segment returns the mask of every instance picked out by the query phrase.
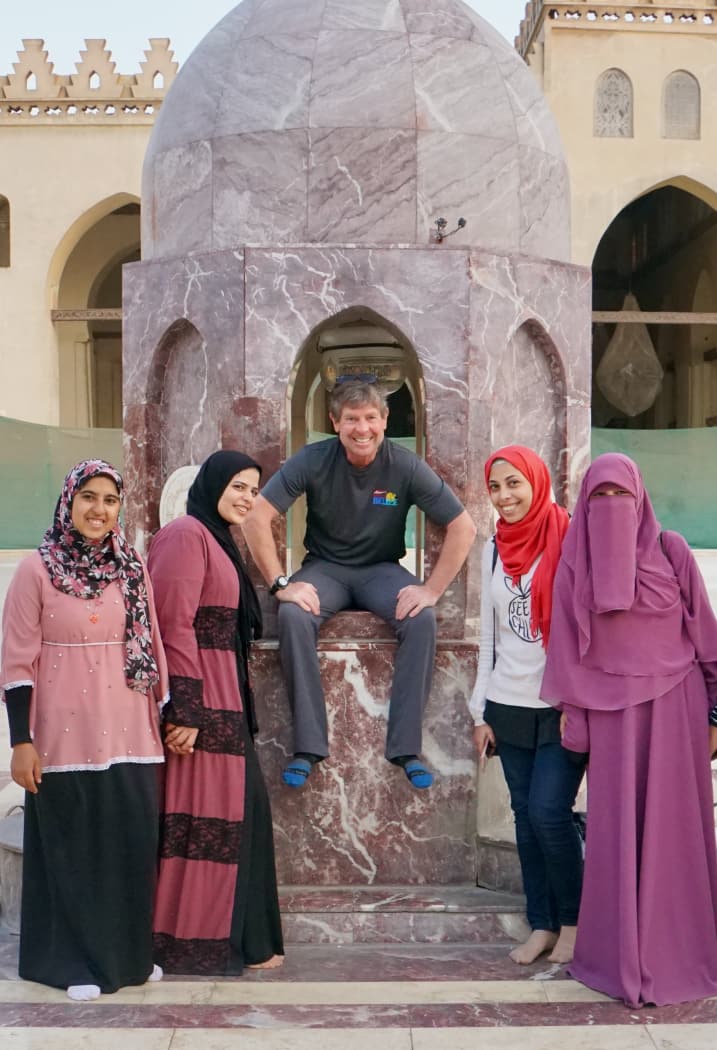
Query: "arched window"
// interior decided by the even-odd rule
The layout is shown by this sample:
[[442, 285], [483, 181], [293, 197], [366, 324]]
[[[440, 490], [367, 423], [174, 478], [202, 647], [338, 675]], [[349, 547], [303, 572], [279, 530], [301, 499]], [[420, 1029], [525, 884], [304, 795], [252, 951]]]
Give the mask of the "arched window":
[[599, 137], [633, 137], [633, 93], [631, 81], [623, 71], [614, 68], [606, 71], [601, 75], [596, 85], [594, 119], [594, 136]]
[[10, 267], [10, 205], [8, 199], [0, 195], [0, 267]]
[[663, 137], [677, 139], [700, 139], [701, 108], [700, 85], [696, 78], [687, 72], [682, 70], [671, 73], [665, 80], [663, 92]]

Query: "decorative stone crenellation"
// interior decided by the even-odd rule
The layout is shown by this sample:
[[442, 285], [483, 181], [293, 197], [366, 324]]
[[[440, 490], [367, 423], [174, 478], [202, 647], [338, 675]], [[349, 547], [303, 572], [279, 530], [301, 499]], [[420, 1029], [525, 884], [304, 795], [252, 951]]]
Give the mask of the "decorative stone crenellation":
[[10, 74], [0, 77], [0, 124], [53, 124], [65, 122], [75, 124], [122, 123], [126, 122], [151, 124], [178, 71], [179, 63], [174, 59], [168, 38], [151, 38], [137, 74], [120, 74], [104, 39], [87, 39], [74, 74], [57, 74], [41, 39], [26, 39]]
[[611, 30], [616, 28], [639, 29], [653, 27], [657, 30], [673, 32], [717, 32], [717, 11], [712, 0], [704, 0], [695, 4], [687, 0], [676, 0], [672, 3], [632, 3], [628, 0], [572, 0], [568, 3], [545, 0], [529, 0], [515, 43], [516, 50], [525, 58], [533, 47], [546, 21], [560, 27], [577, 27], [582, 29]]

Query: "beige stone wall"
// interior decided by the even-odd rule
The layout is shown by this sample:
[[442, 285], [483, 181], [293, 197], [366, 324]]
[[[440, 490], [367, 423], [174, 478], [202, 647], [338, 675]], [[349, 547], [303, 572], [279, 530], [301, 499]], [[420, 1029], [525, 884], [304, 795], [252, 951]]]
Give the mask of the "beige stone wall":
[[139, 202], [142, 163], [156, 113], [177, 69], [166, 40], [153, 40], [137, 75], [118, 75], [104, 41], [87, 41], [75, 75], [56, 75], [40, 40], [28, 40], [11, 75], [0, 76], [0, 195], [10, 202], [10, 266], [0, 266], [0, 414], [44, 424], [85, 425], [92, 423], [87, 358], [88, 323], [52, 322], [52, 309], [86, 309], [97, 277], [126, 250], [139, 243], [139, 219], [132, 224], [107, 217], [118, 208]]
[[[600, 238], [620, 210], [641, 194], [668, 182], [691, 191], [717, 208], [717, 123], [712, 119], [711, 103], [717, 94], [717, 10], [712, 3], [641, 4], [576, 1], [571, 3], [532, 3], [529, 9], [522, 39], [525, 57], [544, 90], [561, 131], [571, 177], [573, 262], [590, 266]], [[629, 76], [633, 87], [634, 134], [632, 138], [598, 138], [593, 135], [595, 86], [602, 72], [612, 68], [619, 68]], [[677, 70], [687, 70], [699, 80], [702, 94], [701, 138], [697, 140], [662, 138], [662, 99], [665, 77]], [[654, 22], [640, 22], [640, 12], [655, 16]], [[635, 22], [624, 21], [627, 12], [638, 13]], [[696, 22], [680, 22], [680, 17], [695, 14]], [[619, 14], [617, 21], [604, 21], [605, 14]], [[592, 10], [598, 15], [593, 23], [586, 19]], [[559, 13], [556, 19], [547, 18], [549, 9]], [[570, 12], [581, 14], [581, 19], [567, 18]]]

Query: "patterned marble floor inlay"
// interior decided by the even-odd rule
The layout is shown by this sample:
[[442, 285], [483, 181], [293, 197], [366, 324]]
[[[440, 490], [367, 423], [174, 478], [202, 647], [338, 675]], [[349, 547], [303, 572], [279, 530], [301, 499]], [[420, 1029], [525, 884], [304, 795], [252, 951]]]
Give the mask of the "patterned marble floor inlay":
[[128, 988], [92, 1003], [70, 1003], [63, 992], [17, 979], [17, 937], [0, 932], [0, 1048], [6, 1050], [310, 1050], [365, 1050], [368, 1041], [372, 1050], [544, 1050], [711, 1050], [717, 1043], [717, 999], [656, 1009], [631, 1010], [568, 979], [564, 968], [543, 961], [520, 969], [507, 959], [508, 944], [388, 944], [290, 945], [285, 965], [279, 971], [249, 973], [237, 980], [167, 978], [159, 984]]
[[[526, 1040], [526, 1029], [507, 1027], [481, 1031], [479, 1044], [474, 1028], [454, 1028], [442, 1031], [429, 1028], [394, 1028], [371, 1033], [371, 1050], [478, 1050], [567, 1050], [713, 1050], [717, 1028], [712, 1025], [642, 1025], [634, 1028], [535, 1027]], [[338, 1029], [310, 1030], [282, 1029], [250, 1031], [235, 1028], [183, 1030], [138, 1028], [130, 1032], [97, 1027], [85, 1027], [75, 1030], [39, 1027], [32, 1029], [9, 1029], [3, 1032], [3, 1050], [198, 1050], [340, 1050], [366, 1050], [366, 1034], [364, 1029]]]

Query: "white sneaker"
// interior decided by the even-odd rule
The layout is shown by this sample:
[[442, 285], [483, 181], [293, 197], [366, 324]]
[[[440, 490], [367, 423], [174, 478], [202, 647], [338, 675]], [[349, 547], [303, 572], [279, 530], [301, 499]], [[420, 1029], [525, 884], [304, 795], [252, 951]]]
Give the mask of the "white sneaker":
[[97, 999], [101, 994], [99, 986], [91, 984], [89, 985], [76, 985], [67, 987], [67, 997], [74, 1001], [89, 1001]]

